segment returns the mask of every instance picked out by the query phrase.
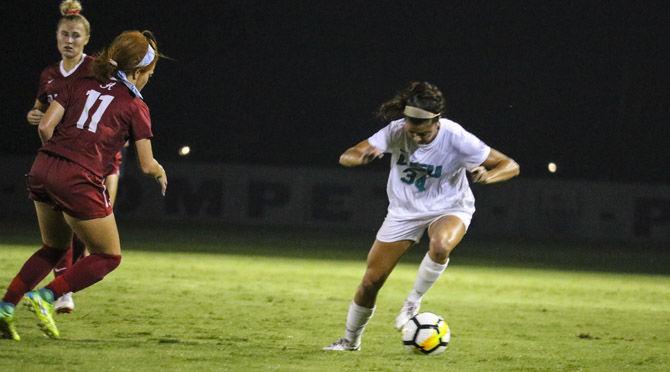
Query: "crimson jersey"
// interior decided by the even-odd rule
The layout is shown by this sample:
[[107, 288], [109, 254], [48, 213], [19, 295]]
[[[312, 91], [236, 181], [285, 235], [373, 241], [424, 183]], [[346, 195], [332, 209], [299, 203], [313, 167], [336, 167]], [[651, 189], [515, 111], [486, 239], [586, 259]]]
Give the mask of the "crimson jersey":
[[37, 96], [36, 98], [43, 104], [50, 104], [56, 97], [62, 88], [63, 89], [68, 81], [74, 80], [81, 77], [90, 76], [92, 63], [95, 59], [91, 56], [83, 55], [83, 58], [77, 66], [68, 72], [65, 71], [62, 66], [62, 61], [50, 65], [45, 68], [40, 75]]
[[56, 126], [52, 138], [39, 150], [66, 158], [80, 165], [100, 177], [104, 176], [108, 166], [127, 140], [135, 141], [152, 138], [149, 109], [142, 99], [133, 95], [125, 85], [114, 80], [102, 83], [90, 77], [70, 81], [55, 97], [55, 101], [65, 108], [65, 113], [60, 123]]

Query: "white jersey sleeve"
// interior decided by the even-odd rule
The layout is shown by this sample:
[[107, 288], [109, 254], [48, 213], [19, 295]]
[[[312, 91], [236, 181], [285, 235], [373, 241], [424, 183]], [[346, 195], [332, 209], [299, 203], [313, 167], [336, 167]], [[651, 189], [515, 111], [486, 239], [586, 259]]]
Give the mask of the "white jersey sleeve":
[[397, 145], [398, 140], [399, 128], [401, 131], [404, 120], [400, 119], [400, 120], [393, 121], [370, 137], [368, 138], [368, 142], [373, 146], [381, 151], [386, 153], [391, 152], [393, 148]]
[[450, 144], [453, 149], [459, 154], [458, 158], [462, 164], [463, 167], [469, 170], [481, 165], [487, 158], [490, 152], [490, 147], [487, 145], [477, 137], [459, 126], [453, 133]]

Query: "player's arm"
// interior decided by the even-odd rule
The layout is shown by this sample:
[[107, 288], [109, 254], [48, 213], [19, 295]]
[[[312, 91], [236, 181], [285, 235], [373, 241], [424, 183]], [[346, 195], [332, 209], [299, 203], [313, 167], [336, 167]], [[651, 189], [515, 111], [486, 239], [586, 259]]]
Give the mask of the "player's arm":
[[502, 153], [492, 148], [491, 149], [489, 155], [482, 165], [476, 168], [471, 171], [473, 181], [477, 183], [489, 184], [498, 182], [505, 181], [516, 176], [520, 173], [520, 167], [514, 160]]
[[339, 162], [342, 166], [349, 167], [353, 167], [367, 164], [374, 160], [383, 156], [383, 152], [370, 144], [368, 140], [365, 140], [346, 150], [339, 158]]
[[162, 195], [165, 195], [167, 184], [167, 177], [164, 169], [153, 156], [151, 141], [148, 139], [142, 139], [135, 142], [136, 149], [139, 165], [142, 172], [146, 175], [150, 175], [160, 184]]
[[31, 110], [27, 114], [27, 120], [30, 125], [39, 125], [40, 121], [44, 115], [44, 114], [48, 107], [48, 104], [43, 103], [38, 99], [36, 99], [34, 104]]
[[55, 128], [62, 119], [64, 115], [65, 111], [62, 105], [56, 101], [49, 105], [47, 111], [43, 115], [39, 122], [38, 129], [38, 133], [43, 145], [52, 137]]

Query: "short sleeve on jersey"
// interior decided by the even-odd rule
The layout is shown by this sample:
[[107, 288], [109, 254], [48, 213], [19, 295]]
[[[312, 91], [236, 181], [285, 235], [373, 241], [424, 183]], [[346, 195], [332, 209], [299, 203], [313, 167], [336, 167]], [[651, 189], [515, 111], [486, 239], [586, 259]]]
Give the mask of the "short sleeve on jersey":
[[48, 100], [46, 94], [46, 88], [49, 83], [49, 78], [48, 69], [46, 69], [41, 72], [38, 85], [38, 89], [36, 98], [42, 103], [44, 104], [48, 104]]
[[461, 154], [461, 158], [466, 169], [472, 169], [482, 164], [488, 156], [490, 152], [490, 147], [483, 142], [479, 138], [463, 129], [456, 138], [453, 144], [457, 151]]
[[383, 152], [389, 152], [393, 146], [394, 128], [397, 132], [398, 125], [403, 125], [398, 122], [404, 119], [400, 119], [390, 123], [386, 126], [367, 139], [370, 144]]
[[144, 139], [149, 139], [153, 137], [151, 126], [151, 122], [149, 110], [146, 104], [139, 98], [135, 98], [133, 101], [133, 108], [131, 120], [130, 133], [130, 137], [132, 141], [136, 141]]
[[62, 107], [66, 108], [68, 107], [69, 99], [71, 95], [70, 89], [70, 84], [65, 84], [65, 86], [54, 99], [54, 101], [58, 102]]
[[388, 126], [383, 128], [376, 133], [372, 136], [368, 138], [368, 142], [373, 146], [383, 152], [387, 151], [390, 140], [389, 130]]

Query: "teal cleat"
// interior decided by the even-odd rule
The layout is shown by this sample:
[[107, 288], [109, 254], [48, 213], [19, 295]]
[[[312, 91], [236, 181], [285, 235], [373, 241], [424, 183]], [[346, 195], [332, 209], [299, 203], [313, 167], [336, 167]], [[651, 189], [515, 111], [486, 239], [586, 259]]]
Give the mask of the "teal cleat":
[[14, 323], [14, 305], [9, 303], [4, 302], [0, 302], [0, 339], [10, 339], [16, 341], [20, 341], [20, 337], [16, 330]]
[[46, 336], [55, 339], [59, 338], [59, 332], [53, 317], [54, 313], [54, 305], [39, 291], [30, 291], [24, 295], [24, 306], [33, 313], [35, 314], [39, 321], [38, 325]]

